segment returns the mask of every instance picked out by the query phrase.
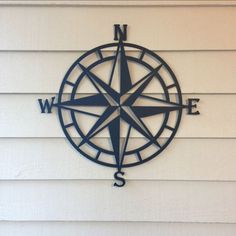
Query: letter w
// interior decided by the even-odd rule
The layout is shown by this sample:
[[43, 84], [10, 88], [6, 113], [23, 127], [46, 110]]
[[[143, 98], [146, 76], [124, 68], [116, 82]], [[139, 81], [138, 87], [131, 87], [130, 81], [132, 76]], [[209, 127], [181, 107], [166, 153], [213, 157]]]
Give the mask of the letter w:
[[52, 108], [54, 104], [55, 97], [52, 97], [50, 102], [49, 103], [49, 99], [45, 99], [44, 102], [42, 99], [38, 99], [39, 105], [40, 105], [41, 113], [51, 113]]

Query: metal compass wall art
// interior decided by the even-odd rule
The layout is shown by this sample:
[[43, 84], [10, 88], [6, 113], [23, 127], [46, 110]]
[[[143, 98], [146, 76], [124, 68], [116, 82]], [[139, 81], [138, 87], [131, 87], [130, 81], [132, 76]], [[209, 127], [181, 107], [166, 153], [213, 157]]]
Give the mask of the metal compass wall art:
[[187, 109], [187, 114], [198, 115], [199, 113], [196, 109], [197, 98], [189, 98], [185, 106], [182, 102], [182, 97], [180, 87], [174, 73], [163, 59], [148, 49], [141, 46], [125, 42], [127, 38], [127, 25], [121, 26], [117, 24], [114, 28], [114, 38], [115, 42], [99, 46], [85, 53], [73, 63], [67, 72], [62, 82], [57, 99], [53, 97], [49, 99], [38, 99], [41, 113], [51, 113], [53, 107], [57, 109], [60, 123], [65, 135], [74, 148], [85, 157], [96, 163], [117, 169], [114, 175], [115, 181], [114, 186], [121, 187], [125, 185], [123, 168], [131, 167], [145, 163], [160, 154], [168, 145], [175, 135], [179, 126], [183, 109]]

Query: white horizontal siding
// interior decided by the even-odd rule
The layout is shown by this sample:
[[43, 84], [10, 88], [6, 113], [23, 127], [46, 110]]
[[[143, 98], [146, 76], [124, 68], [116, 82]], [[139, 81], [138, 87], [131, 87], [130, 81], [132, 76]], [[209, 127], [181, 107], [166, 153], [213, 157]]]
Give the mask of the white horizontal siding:
[[[1, 151], [0, 166], [0, 235], [46, 235], [139, 235], [184, 236], [227, 235], [231, 236], [236, 234], [235, 173], [236, 138], [235, 115], [236, 84], [235, 80], [236, 42], [236, 1], [4, 1], [0, 1], [0, 104], [0, 147]], [[40, 113], [37, 98], [45, 98], [57, 93], [64, 74], [73, 61], [86, 50], [113, 40], [113, 23], [128, 24], [128, 41], [157, 51], [175, 72], [184, 95], [184, 100], [189, 97], [199, 97], [201, 100], [199, 104], [200, 116], [188, 116], [184, 114], [177, 137], [159, 157], [141, 166], [125, 169], [126, 187], [119, 189], [112, 187], [114, 170], [97, 165], [82, 157], [66, 142], [55, 112], [50, 115]]]
[[204, 0], [187, 0], [189, 1], [183, 0], [169, 0], [165, 1], [161, 0], [147, 0], [143, 1], [137, 0], [110, 0], [112, 1], [102, 0], [35, 0], [29, 1], [21, 0], [17, 0], [17, 2], [13, 0], [1, 0], [0, 5], [4, 6], [12, 6], [10, 5], [19, 6], [74, 6], [193, 6], [191, 7], [198, 6], [235, 6], [236, 4], [235, 0], [218, 0], [214, 1]]
[[[85, 52], [77, 52], [0, 52], [0, 76], [1, 80], [0, 89], [0, 93], [58, 93], [61, 82], [67, 70], [74, 61]], [[181, 51], [172, 51], [170, 52], [157, 52], [169, 65], [173, 70], [176, 75], [183, 93], [236, 93], [236, 82], [235, 78], [236, 70], [235, 64], [236, 58], [236, 51], [205, 51], [195, 52], [191, 51], [187, 52]], [[91, 92], [89, 89], [85, 92]], [[223, 82], [225, 86], [221, 86]]]
[[133, 221], [178, 222], [207, 222], [236, 223], [236, 207], [235, 203], [236, 191], [236, 182], [200, 182], [156, 181], [129, 181], [125, 187], [121, 188], [112, 187], [112, 180], [94, 181], [69, 181], [4, 181], [0, 183], [0, 201], [1, 213], [0, 220], [49, 221]]
[[[112, 179], [115, 169], [103, 167], [91, 162], [76, 152], [73, 147], [68, 144], [65, 139], [0, 139], [1, 160], [0, 165], [0, 180], [6, 179], [19, 180], [23, 179], [28, 180], [33, 179], [37, 180], [58, 179]], [[139, 180], [181, 180], [236, 181], [236, 170], [235, 172], [236, 160], [235, 156], [236, 150], [236, 139], [174, 139], [169, 147], [155, 159], [149, 162], [134, 168], [130, 168], [124, 169], [126, 179]]]
[[235, 236], [236, 230], [236, 224], [216, 224], [212, 223], [208, 224], [200, 223], [166, 223], [144, 222], [0, 222], [0, 236], [23, 236], [27, 235], [36, 236], [53, 236], [51, 235], [63, 236], [67, 235], [72, 236], [86, 236], [90, 235], [103, 236], [121, 236], [119, 235], [128, 236], [133, 235], [138, 236], [142, 236], [147, 234], [148, 231], [148, 236], [190, 236], [207, 236], [211, 235], [218, 236]]
[[[127, 23], [130, 27], [128, 38], [129, 42], [133, 42], [147, 47], [153, 50], [211, 50], [218, 49], [225, 50], [236, 49], [236, 30], [233, 26], [236, 21], [236, 7], [160, 7], [156, 6], [144, 7], [96, 7], [92, 6], [88, 7], [32, 7], [34, 6], [22, 7], [7, 6], [0, 9], [0, 21], [3, 22], [0, 26], [0, 50], [86, 50], [113, 40], [113, 23]], [[148, 13], [148, 17], [144, 17]]]

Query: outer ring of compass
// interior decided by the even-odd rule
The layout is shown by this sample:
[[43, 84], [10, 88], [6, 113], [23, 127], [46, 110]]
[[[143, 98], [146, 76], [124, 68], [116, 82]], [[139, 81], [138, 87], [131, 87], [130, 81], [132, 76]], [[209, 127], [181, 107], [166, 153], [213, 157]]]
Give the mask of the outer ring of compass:
[[[156, 54], [148, 49], [141, 46], [129, 43], [124, 43], [123, 42], [124, 46], [135, 48], [140, 50], [140, 52], [144, 51], [155, 58], [163, 64], [166, 68], [170, 74], [171, 77], [174, 82], [176, 88], [179, 101], [179, 104], [182, 105], [182, 100], [181, 91], [177, 80], [173, 72], [166, 62], [160, 57]], [[107, 44], [99, 46], [85, 53], [73, 63], [65, 75], [59, 90], [58, 100], [59, 104], [61, 102], [61, 98], [63, 94], [63, 89], [68, 77], [76, 65], [86, 57], [91, 54], [97, 51], [105, 48], [118, 46], [118, 43], [109, 43], [111, 44]], [[181, 120], [182, 113], [182, 109], [178, 109], [178, 117], [176, 122], [175, 127], [170, 136], [164, 145], [157, 152], [153, 154], [149, 157], [141, 161], [135, 162], [136, 163], [126, 164], [122, 165], [124, 168], [131, 167], [142, 164], [152, 159], [161, 153], [169, 144], [171, 142], [177, 131]], [[80, 152], [84, 156], [90, 160], [99, 164], [110, 167], [117, 168], [117, 164], [112, 164], [105, 162], [100, 161], [95, 159], [96, 158], [91, 157], [80, 149], [78, 147], [73, 141], [72, 139], [66, 130], [63, 119], [62, 112], [60, 108], [58, 108], [58, 114], [59, 118], [63, 131], [65, 134], [67, 138], [75, 149]], [[167, 116], [169, 116], [169, 113], [166, 113]], [[72, 111], [71, 114], [73, 113]]]
[[[83, 151], [79, 149], [79, 151], [78, 148], [75, 144], [75, 147], [78, 151], [83, 152], [81, 153], [86, 155], [84, 156], [86, 156], [93, 161], [98, 162], [101, 164], [103, 164], [104, 166], [104, 162], [100, 162], [101, 161], [95, 160], [95, 159], [88, 156], [87, 155], [85, 152], [84, 154]], [[95, 145], [96, 147], [94, 148], [98, 150], [99, 149], [101, 149], [101, 148]], [[144, 160], [143, 161], [143, 162], [148, 160], [152, 157], [149, 157]], [[72, 143], [73, 142], [72, 144], [74, 144], [73, 139], [72, 141], [69, 137], [69, 141], [70, 139]], [[163, 145], [162, 148], [164, 151], [165, 147], [164, 146], [166, 145]], [[156, 152], [154, 155], [155, 157], [157, 154]], [[75, 120], [74, 119], [75, 124], [77, 124]], [[100, 62], [96, 64], [102, 63], [103, 62]], [[159, 149], [158, 153], [161, 151]], [[108, 153], [112, 155], [112, 151], [111, 153]], [[139, 163], [135, 163], [133, 164], [137, 164]], [[95, 65], [90, 66], [92, 67]], [[155, 56], [157, 56], [156, 53]], [[82, 59], [80, 58], [79, 58], [80, 60]], [[128, 154], [127, 152], [126, 156]], [[107, 163], [105, 163], [105, 164], [109, 164]], [[143, 49], [142, 46], [141, 48]], [[74, 68], [73, 65], [72, 67]], [[170, 136], [169, 139], [171, 138]], [[146, 48], [145, 50], [147, 50]], [[92, 53], [91, 51], [90, 53]], [[72, 111], [71, 113], [73, 113]], [[136, 150], [135, 152], [137, 152]], [[88, 68], [89, 70], [89, 67]], [[164, 128], [164, 125], [163, 126]]]
[[[110, 56], [97, 61], [90, 65], [87, 69], [90, 70], [99, 64], [103, 63], [110, 60], [114, 59], [115, 56]], [[155, 69], [143, 61], [140, 61], [138, 58], [127, 56], [127, 60], [128, 59], [137, 63], [141, 64], [147, 68], [147, 69], [151, 70]], [[129, 155], [134, 153], [139, 152], [151, 145], [153, 142], [150, 141], [144, 145], [134, 150], [129, 151], [125, 153], [125, 155]], [[83, 78], [85, 74], [86, 73], [82, 72], [75, 84], [72, 92], [71, 99], [74, 99], [78, 85]], [[113, 156], [113, 152], [102, 148], [96, 145], [88, 140], [87, 143], [95, 149], [100, 149], [100, 151]], [[165, 116], [162, 127], [160, 128], [158, 133], [155, 136], [156, 140], [158, 138], [163, 131], [166, 124], [168, 120], [169, 114], [170, 113], [166, 113]], [[82, 132], [77, 124], [75, 116], [73, 111], [71, 111], [71, 115], [77, 131], [82, 138], [86, 138]], [[165, 94], [167, 101], [169, 101], [169, 95], [167, 91], [169, 89], [167, 89], [163, 80], [159, 74], [159, 81], [161, 84]], [[94, 53], [94, 49], [92, 49], [92, 50], [87, 53], [89, 54]], [[106, 46], [107, 45], [103, 45], [99, 47], [98, 48]], [[149, 50], [142, 47], [139, 47], [142, 49]], [[154, 56], [158, 56], [155, 53]], [[117, 46], [117, 44], [114, 45]], [[80, 57], [79, 60], [81, 59]]]

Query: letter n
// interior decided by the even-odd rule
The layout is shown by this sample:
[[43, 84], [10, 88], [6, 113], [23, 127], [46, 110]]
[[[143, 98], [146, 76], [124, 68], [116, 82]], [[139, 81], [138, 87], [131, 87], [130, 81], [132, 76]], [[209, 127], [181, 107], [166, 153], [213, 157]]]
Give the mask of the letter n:
[[121, 39], [122, 41], [126, 41], [127, 39], [127, 24], [124, 24], [122, 28], [123, 28], [122, 30], [120, 24], [115, 24], [114, 27], [114, 40], [119, 41]]

